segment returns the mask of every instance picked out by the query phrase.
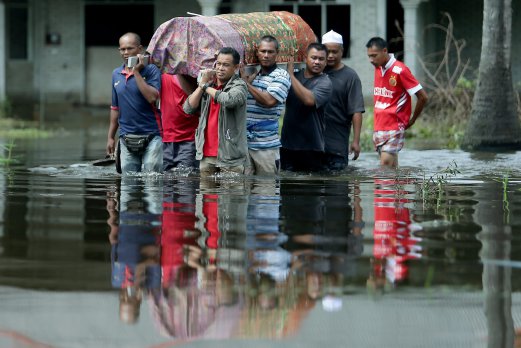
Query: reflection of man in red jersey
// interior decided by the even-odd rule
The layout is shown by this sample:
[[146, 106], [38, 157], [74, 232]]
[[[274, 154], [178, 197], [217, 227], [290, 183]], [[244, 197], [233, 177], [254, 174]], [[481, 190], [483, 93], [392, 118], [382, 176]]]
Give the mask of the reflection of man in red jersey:
[[[373, 141], [380, 156], [380, 164], [385, 166], [396, 167], [398, 163], [398, 153], [404, 145], [405, 130], [411, 127], [420, 115], [428, 99], [427, 94], [412, 74], [407, 66], [395, 58], [393, 54], [389, 54], [386, 41], [378, 36], [370, 39], [366, 45], [370, 62], [375, 66], [374, 85], [374, 126]], [[416, 95], [417, 102], [411, 118], [411, 95]]]
[[201, 233], [195, 229], [196, 216], [195, 218], [195, 198], [193, 194], [179, 195], [172, 193], [171, 197], [166, 197], [163, 203], [162, 228], [161, 239], [161, 250], [162, 284], [163, 288], [167, 288], [171, 285], [184, 261], [185, 249], [196, 244], [196, 240]]
[[410, 231], [409, 226], [411, 222], [409, 209], [404, 205], [409, 201], [403, 196], [406, 192], [392, 188], [397, 182], [393, 180], [375, 180], [375, 184], [379, 186], [375, 189], [374, 206], [374, 216], [375, 224], [374, 228], [373, 265], [374, 279], [371, 280], [376, 282], [376, 287], [382, 287], [386, 280], [393, 283], [406, 279], [408, 271], [406, 261], [420, 257], [418, 252], [422, 248], [417, 245], [418, 239], [410, 235]]

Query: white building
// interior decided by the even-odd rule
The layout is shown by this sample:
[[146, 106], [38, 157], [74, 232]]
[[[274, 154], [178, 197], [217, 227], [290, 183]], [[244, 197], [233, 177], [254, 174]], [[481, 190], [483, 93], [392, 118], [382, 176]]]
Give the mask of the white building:
[[[443, 48], [444, 38], [441, 32], [423, 31], [428, 24], [439, 23], [442, 18], [442, 12], [449, 12], [453, 18], [455, 37], [467, 40], [463, 58], [470, 59], [469, 75], [472, 79], [472, 68], [477, 68], [481, 43], [483, 4], [481, 0], [339, 0], [115, 0], [0, 0], [0, 101], [7, 97], [14, 106], [22, 107], [24, 116], [37, 114], [41, 104], [79, 105], [109, 105], [111, 70], [122, 62], [117, 50], [117, 41], [120, 35], [128, 31], [138, 32], [146, 42], [160, 24], [175, 16], [187, 16], [187, 11], [207, 15], [232, 12], [241, 13], [258, 11], [285, 10], [298, 14], [309, 23], [319, 37], [325, 32], [332, 29], [344, 35], [346, 54], [345, 63], [355, 69], [361, 77], [365, 94], [369, 95], [372, 88], [372, 68], [367, 59], [365, 44], [371, 36], [382, 36], [392, 43], [391, 50], [401, 51], [405, 45], [403, 59], [420, 79], [423, 74], [416, 58]], [[521, 68], [513, 65], [514, 83], [518, 84], [521, 80]], [[513, 37], [513, 58], [521, 49], [521, 42]], [[399, 23], [404, 32], [405, 44], [392, 40], [402, 36], [394, 23]], [[514, 13], [521, 9], [521, 0], [513, 0]], [[521, 28], [521, 22], [514, 21], [513, 33]]]

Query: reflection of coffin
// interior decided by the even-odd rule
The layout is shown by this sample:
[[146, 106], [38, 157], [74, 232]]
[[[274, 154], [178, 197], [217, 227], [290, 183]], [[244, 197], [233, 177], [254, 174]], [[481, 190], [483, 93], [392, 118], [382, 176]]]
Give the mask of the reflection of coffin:
[[278, 63], [287, 62], [292, 56], [296, 62], [304, 62], [306, 47], [311, 43], [316, 41], [316, 36], [308, 25], [297, 15], [282, 11], [274, 12], [260, 12], [244, 14], [228, 14], [210, 17], [201, 16], [193, 17], [176, 17], [162, 24], [155, 32], [147, 49], [162, 72], [186, 74], [196, 77], [201, 68], [212, 67], [216, 54], [220, 48], [227, 46], [235, 48], [241, 54], [241, 60], [248, 64], [258, 64], [255, 52], [257, 43], [262, 36], [269, 35], [276, 37], [279, 42], [279, 48]]

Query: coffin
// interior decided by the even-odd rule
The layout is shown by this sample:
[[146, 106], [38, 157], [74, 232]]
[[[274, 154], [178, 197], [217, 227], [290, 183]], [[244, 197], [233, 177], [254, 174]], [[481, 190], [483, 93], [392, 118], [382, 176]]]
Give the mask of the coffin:
[[301, 62], [305, 60], [307, 46], [311, 43], [316, 42], [316, 36], [309, 26], [300, 16], [284, 11], [260, 12], [242, 14], [228, 14], [213, 16], [176, 17], [160, 25], [154, 34], [146, 50], [163, 73], [190, 75], [196, 77], [202, 68], [211, 68], [215, 61], [216, 55], [220, 48], [228, 46], [236, 49], [241, 56], [241, 61], [248, 65], [257, 65], [256, 46], [261, 37], [265, 35], [273, 35], [279, 42], [279, 52], [277, 63], [287, 63], [291, 58], [296, 62]]

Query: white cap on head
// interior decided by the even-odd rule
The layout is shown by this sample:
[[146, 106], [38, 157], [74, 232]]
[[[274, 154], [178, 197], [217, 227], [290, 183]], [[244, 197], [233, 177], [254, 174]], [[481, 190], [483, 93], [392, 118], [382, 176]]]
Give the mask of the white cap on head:
[[322, 37], [322, 44], [330, 43], [343, 44], [343, 40], [341, 35], [338, 33], [332, 30], [328, 31], [330, 32], [325, 33]]

